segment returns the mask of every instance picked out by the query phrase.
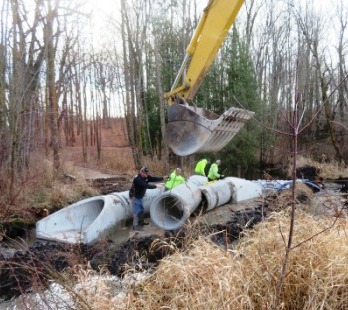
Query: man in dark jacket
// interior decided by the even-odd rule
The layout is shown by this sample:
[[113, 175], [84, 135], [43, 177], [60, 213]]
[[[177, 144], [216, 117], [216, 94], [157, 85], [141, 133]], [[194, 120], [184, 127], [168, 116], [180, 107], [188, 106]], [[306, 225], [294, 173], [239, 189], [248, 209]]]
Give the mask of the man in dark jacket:
[[163, 185], [159, 184], [147, 184], [150, 182], [157, 182], [162, 181], [169, 178], [165, 176], [161, 177], [157, 177], [149, 175], [149, 169], [146, 167], [142, 167], [139, 172], [139, 173], [133, 180], [133, 184], [132, 186], [134, 190], [134, 196], [132, 200], [133, 208], [133, 230], [141, 230], [143, 225], [147, 225], [150, 224], [144, 221], [144, 209], [142, 200], [145, 195], [147, 189], [163, 188]]

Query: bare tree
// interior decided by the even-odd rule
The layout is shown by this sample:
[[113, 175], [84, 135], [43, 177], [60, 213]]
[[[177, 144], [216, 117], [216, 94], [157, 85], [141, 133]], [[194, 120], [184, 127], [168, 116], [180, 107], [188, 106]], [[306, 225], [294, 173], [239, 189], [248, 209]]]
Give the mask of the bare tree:
[[11, 2], [12, 20], [12, 75], [9, 75], [9, 111], [8, 118], [10, 139], [11, 143], [9, 155], [9, 195], [12, 196], [14, 189], [16, 174], [29, 165], [30, 144], [33, 142], [33, 135], [32, 126], [34, 121], [33, 112], [38, 110], [37, 102], [37, 94], [39, 82], [39, 74], [44, 58], [44, 48], [38, 38], [37, 33], [40, 26], [42, 26], [40, 9], [41, 7], [41, 1], [37, 1], [34, 12], [34, 17], [31, 21], [22, 9], [25, 8], [24, 2], [16, 0]]
[[[157, 64], [156, 69], [156, 73], [157, 89], [159, 96], [160, 100], [159, 100], [161, 128], [161, 131], [162, 137], [165, 137], [165, 116], [164, 103], [165, 105], [164, 98], [164, 92], [162, 87], [161, 70], [161, 62], [159, 56], [159, 54], [157, 44], [157, 40], [155, 40], [154, 47], [155, 61]], [[165, 164], [165, 171], [169, 171], [169, 149], [165, 139], [163, 139], [162, 142], [163, 157], [162, 158]]]
[[124, 69], [125, 83], [126, 97], [125, 95], [126, 103], [126, 116], [129, 139], [135, 165], [137, 166], [141, 165], [141, 151], [137, 147], [138, 143], [138, 139], [139, 127], [136, 117], [136, 109], [135, 105], [134, 94], [132, 90], [132, 81], [134, 77], [134, 71], [133, 64], [130, 60], [127, 51], [130, 44], [132, 44], [130, 38], [128, 38], [128, 43], [126, 37], [127, 31], [126, 27], [127, 21], [126, 4], [124, 0], [122, 0], [121, 3], [122, 21], [122, 25], [121, 29], [123, 46], [123, 57]]
[[[55, 65], [56, 45], [55, 38], [57, 41], [57, 34], [54, 34], [53, 29], [53, 25], [54, 21], [57, 16], [57, 6], [52, 8], [52, 4], [51, 0], [48, 0], [47, 5], [47, 21], [45, 27], [45, 38], [47, 49], [46, 55], [47, 69], [47, 83], [48, 105], [48, 109], [49, 121], [51, 133], [51, 144], [53, 151], [53, 155], [54, 169], [59, 170], [60, 166], [60, 162], [59, 151], [60, 145], [58, 127], [58, 105], [56, 85], [55, 72]], [[59, 1], [54, 3], [58, 5]]]
[[316, 77], [318, 78], [319, 84], [318, 85], [321, 96], [321, 102], [325, 102], [325, 107], [324, 111], [326, 120], [326, 124], [329, 134], [332, 145], [336, 153], [336, 157], [340, 162], [342, 159], [341, 149], [337, 140], [337, 133], [335, 128], [332, 122], [334, 119], [334, 114], [332, 110], [333, 107], [331, 102], [328, 99], [328, 93], [330, 86], [330, 82], [329, 77], [327, 73], [328, 71], [325, 65], [323, 58], [320, 54], [319, 48], [320, 34], [320, 21], [314, 21], [315, 28], [309, 28], [310, 24], [305, 21], [298, 13], [297, 15], [297, 19], [299, 27], [303, 34], [310, 50], [312, 54], [316, 70]]

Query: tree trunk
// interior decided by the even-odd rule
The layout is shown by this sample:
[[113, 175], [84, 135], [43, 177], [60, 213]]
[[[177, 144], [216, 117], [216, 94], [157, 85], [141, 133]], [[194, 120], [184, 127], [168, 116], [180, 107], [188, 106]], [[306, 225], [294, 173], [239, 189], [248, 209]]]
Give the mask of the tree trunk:
[[164, 92], [162, 87], [161, 72], [161, 61], [159, 56], [157, 44], [157, 40], [155, 40], [154, 48], [156, 68], [156, 73], [157, 91], [159, 95], [160, 100], [159, 101], [160, 121], [161, 127], [161, 134], [162, 138], [161, 143], [161, 147], [163, 152], [163, 156], [162, 159], [164, 163], [164, 168], [167, 174], [168, 172], [169, 174], [169, 150], [168, 145], [165, 138], [165, 131], [166, 127], [165, 120], [165, 109]]
[[48, 11], [46, 29], [47, 57], [46, 59], [47, 63], [47, 83], [48, 93], [49, 111], [48, 109], [50, 123], [51, 135], [51, 146], [53, 150], [53, 156], [54, 168], [59, 171], [60, 165], [59, 149], [60, 147], [58, 127], [58, 106], [56, 90], [55, 79], [55, 47], [53, 41], [53, 30], [54, 12], [51, 6], [51, 1], [49, 0], [48, 3]]
[[135, 130], [136, 128], [136, 121], [135, 112], [134, 101], [131, 100], [131, 95], [132, 91], [131, 86], [131, 77], [132, 79], [129, 60], [129, 58], [127, 55], [127, 51], [126, 26], [126, 17], [125, 0], [121, 1], [122, 18], [121, 31], [123, 46], [123, 54], [125, 81], [126, 97], [126, 117], [129, 143], [131, 147], [132, 151], [133, 159], [135, 166], [141, 166], [141, 159], [137, 148], [135, 138], [136, 134]]

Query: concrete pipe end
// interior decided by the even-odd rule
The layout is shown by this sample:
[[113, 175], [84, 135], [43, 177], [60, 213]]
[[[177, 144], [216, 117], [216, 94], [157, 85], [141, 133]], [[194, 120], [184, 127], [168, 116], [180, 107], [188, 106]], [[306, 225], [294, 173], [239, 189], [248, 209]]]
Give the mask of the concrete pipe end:
[[185, 202], [178, 196], [169, 192], [163, 194], [155, 199], [153, 203], [150, 208], [150, 215], [152, 220], [155, 225], [164, 230], [174, 230], [179, 229], [183, 225], [190, 215], [189, 210], [185, 206]]

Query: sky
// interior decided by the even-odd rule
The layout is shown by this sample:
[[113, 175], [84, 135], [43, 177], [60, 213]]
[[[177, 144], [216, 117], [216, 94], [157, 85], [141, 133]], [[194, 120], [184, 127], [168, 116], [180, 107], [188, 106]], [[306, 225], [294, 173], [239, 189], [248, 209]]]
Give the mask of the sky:
[[[90, 20], [93, 31], [99, 34], [102, 33], [103, 35], [102, 37], [98, 36], [101, 40], [110, 31], [107, 31], [110, 21], [118, 22], [121, 19], [120, 14], [121, 0], [86, 0], [87, 3], [90, 9], [94, 14], [94, 18]], [[326, 18], [331, 16], [335, 14], [334, 10], [335, 4], [342, 2], [343, 3], [348, 2], [345, 0], [275, 0], [275, 3], [282, 3], [293, 2], [295, 6], [299, 8], [303, 7], [307, 4], [312, 3], [315, 10], [316, 10]], [[202, 12], [208, 1], [208, 0], [198, 0], [198, 10]], [[127, 4], [132, 1], [137, 1], [135, 0], [126, 0]], [[329, 26], [332, 30], [334, 26], [330, 25]], [[254, 1], [252, 0], [246, 0], [249, 1]]]
[[[94, 21], [93, 20], [94, 25], [101, 25], [98, 27], [103, 27], [110, 19], [114, 19], [116, 21], [120, 20], [120, 14], [121, 0], [86, 0], [86, 1], [96, 17]], [[329, 17], [327, 16], [335, 14], [334, 9], [335, 4], [340, 2], [344, 3], [348, 1], [344, 0], [276, 0], [275, 2], [283, 3], [292, 2], [294, 3], [295, 7], [303, 7], [309, 3], [314, 3], [314, 9], [324, 16]], [[202, 12], [208, 2], [208, 0], [198, 0], [198, 10]], [[126, 0], [129, 1], [136, 1], [134, 0]], [[249, 1], [254, 1], [252, 0], [246, 0]]]
[[[95, 9], [99, 11], [105, 15], [110, 15], [110, 13], [116, 13], [118, 12], [121, 5], [121, 0], [87, 0], [88, 3]], [[332, 9], [333, 5], [333, 3], [339, 2], [341, 0], [315, 0], [315, 6], [321, 9], [324, 14], [328, 12]], [[203, 9], [205, 7], [208, 2], [208, 0], [200, 0], [198, 5], [199, 9]], [[301, 5], [305, 5], [305, 3], [308, 3], [312, 1], [310, 0], [291, 0], [295, 3], [297, 3]], [[282, 0], [281, 1], [285, 2], [288, 0]]]

